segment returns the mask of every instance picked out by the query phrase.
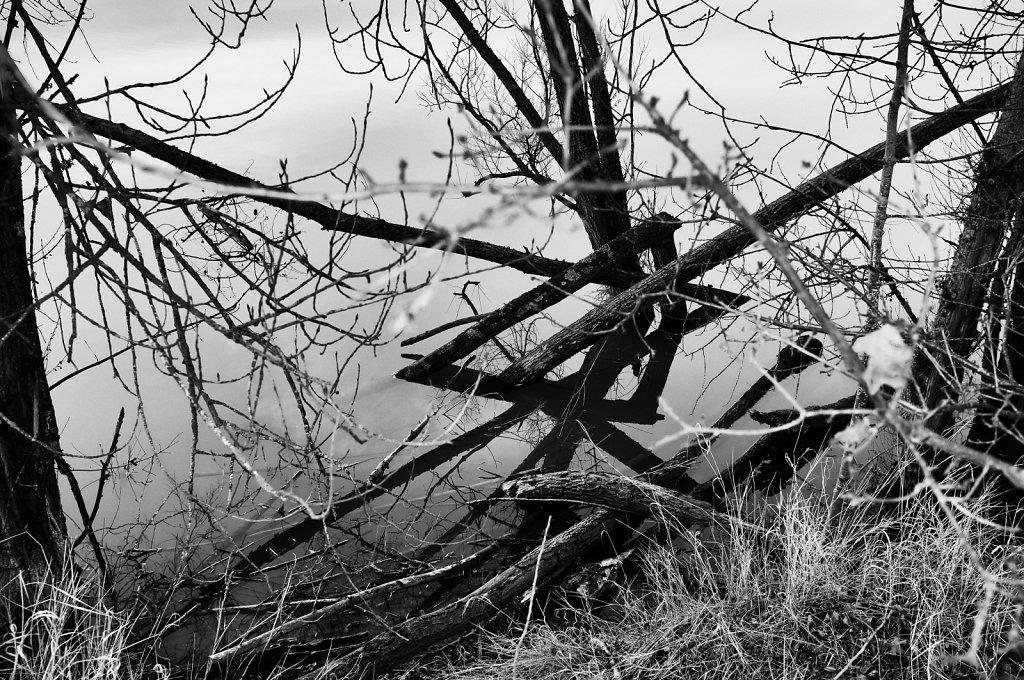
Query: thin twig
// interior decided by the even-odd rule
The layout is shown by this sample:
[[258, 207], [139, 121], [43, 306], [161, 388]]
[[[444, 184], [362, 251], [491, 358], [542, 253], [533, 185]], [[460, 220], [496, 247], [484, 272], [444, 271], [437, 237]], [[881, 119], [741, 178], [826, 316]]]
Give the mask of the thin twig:
[[440, 325], [434, 328], [405, 339], [399, 343], [403, 347], [415, 344], [453, 328], [481, 321], [488, 317], [490, 313], [478, 314], [463, 318], [453, 320]]

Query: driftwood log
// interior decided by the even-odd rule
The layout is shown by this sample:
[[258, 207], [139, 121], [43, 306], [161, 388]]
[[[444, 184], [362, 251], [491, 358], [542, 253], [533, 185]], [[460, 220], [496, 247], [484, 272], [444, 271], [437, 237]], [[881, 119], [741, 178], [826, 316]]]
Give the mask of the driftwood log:
[[[655, 505], [639, 501], [630, 504], [631, 513], [615, 510], [602, 510], [590, 515], [569, 529], [548, 540], [468, 595], [425, 615], [400, 623], [359, 648], [357, 657], [347, 657], [336, 662], [341, 668], [358, 662], [369, 677], [375, 677], [435, 648], [437, 644], [464, 634], [481, 623], [506, 610], [513, 601], [531, 588], [534, 582], [545, 584], [559, 577], [575, 563], [580, 556], [607, 539], [609, 535], [631, 530]], [[645, 477], [670, 487], [681, 475], [678, 467], [667, 465], [664, 470], [650, 474]], [[684, 495], [663, 492], [661, 498], [673, 498], [679, 508], [692, 504], [694, 515], [707, 505]], [[804, 443], [798, 438], [792, 444], [793, 448], [802, 448]]]
[[612, 473], [595, 472], [564, 471], [555, 473], [529, 475], [508, 481], [501, 485], [501, 490], [507, 497], [518, 501], [573, 502], [648, 516], [664, 513], [670, 518], [685, 523], [708, 522], [715, 513], [710, 503], [695, 499], [640, 479], [629, 478]]

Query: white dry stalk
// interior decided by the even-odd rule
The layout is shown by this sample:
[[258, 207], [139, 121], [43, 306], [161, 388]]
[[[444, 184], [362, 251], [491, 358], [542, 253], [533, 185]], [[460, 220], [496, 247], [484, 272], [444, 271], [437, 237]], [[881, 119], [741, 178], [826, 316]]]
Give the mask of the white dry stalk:
[[518, 661], [522, 645], [528, 632], [533, 612], [535, 598], [540, 568], [552, 519], [549, 514], [538, 552], [534, 571], [532, 584], [527, 596], [529, 600], [526, 619], [524, 623], [522, 632], [518, 640], [514, 651], [512, 669], [513, 679], [517, 677], [517, 669]]

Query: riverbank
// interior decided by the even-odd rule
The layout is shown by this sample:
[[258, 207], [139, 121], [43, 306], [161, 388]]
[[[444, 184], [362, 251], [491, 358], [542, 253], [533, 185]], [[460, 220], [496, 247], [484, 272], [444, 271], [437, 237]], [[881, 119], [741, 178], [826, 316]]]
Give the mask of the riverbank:
[[[475, 679], [670, 678], [916, 678], [1019, 677], [1013, 649], [1021, 629], [1014, 591], [993, 580], [1016, 578], [1022, 548], [1012, 545], [1005, 531], [970, 517], [985, 510], [979, 501], [956, 508], [957, 523], [938, 503], [919, 497], [883, 517], [873, 505], [850, 505], [837, 514], [820, 494], [789, 493], [775, 505], [733, 514], [722, 526], [699, 534], [674, 526], [674, 540], [636, 551], [633, 576], [605, 583], [600, 596], [580, 597], [580, 585], [524, 606], [504, 624], [463, 640], [457, 650], [427, 661], [412, 673], [417, 677]], [[132, 629], [136, 619], [99, 603], [97, 586], [80, 573], [66, 578], [62, 586], [42, 588], [22, 583], [23, 598], [35, 607], [25, 625], [4, 630], [2, 657], [8, 678], [43, 680], [90, 678], [208, 678], [205, 669], [172, 668], [159, 663]], [[282, 666], [274, 677], [291, 677], [293, 669]], [[346, 677], [313, 673], [309, 678]]]

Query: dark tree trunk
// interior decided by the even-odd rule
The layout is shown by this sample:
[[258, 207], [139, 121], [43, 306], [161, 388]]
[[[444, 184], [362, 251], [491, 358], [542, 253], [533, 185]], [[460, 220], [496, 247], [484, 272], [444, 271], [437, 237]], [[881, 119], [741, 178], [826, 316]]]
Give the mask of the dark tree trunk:
[[[946, 276], [940, 287], [941, 296], [932, 325], [931, 341], [942, 350], [933, 353], [935, 365], [922, 352], [916, 368], [926, 405], [936, 411], [927, 424], [937, 433], [947, 432], [955, 423], [955, 411], [940, 407], [964, 399], [961, 390], [966, 369], [963, 364], [985, 340], [993, 344], [981, 353], [984, 379], [966, 444], [1006, 462], [1019, 463], [1021, 434], [1016, 416], [1024, 401], [1008, 381], [1020, 379], [1024, 341], [1021, 330], [1024, 319], [1020, 237], [1024, 230], [1024, 79], [1024, 56], [1018, 64], [991, 140], [981, 154], [963, 220], [963, 229]], [[1000, 478], [993, 481], [998, 497], [997, 520], [1014, 524], [1020, 523], [1016, 508], [1024, 498], [1007, 480]], [[929, 451], [925, 454], [937, 479], [944, 479], [950, 459], [945, 453]]]
[[[1024, 229], [1024, 209], [1018, 204], [1013, 231], [1000, 265], [1009, 264], [1001, 279], [995, 282], [991, 303], [994, 308], [990, 313], [994, 318], [990, 326], [991, 341], [998, 345], [985, 353], [987, 358], [996, 357], [985, 364], [992, 372], [992, 379], [983, 386], [967, 440], [968, 445], [1004, 461], [1019, 465], [1022, 459], [1021, 446], [1024, 436], [1020, 414], [1024, 406], [1024, 396], [1018, 387], [1024, 374], [1024, 263], [1020, 259], [1024, 253], [1019, 237]], [[997, 499], [996, 520], [1009, 525], [1021, 526], [1024, 494], [1002, 475], [995, 475], [991, 483]], [[1010, 291], [1009, 297], [1002, 294], [1007, 287]]]
[[[941, 297], [932, 326], [933, 342], [947, 351], [938, 353], [938, 366], [922, 366], [918, 373], [922, 378], [926, 406], [935, 408], [944, 400], [956, 401], [960, 398], [959, 384], [963, 369], [958, 363], [970, 355], [977, 345], [982, 312], [989, 300], [1000, 248], [1011, 228], [1024, 186], [1024, 56], [1018, 65], [992, 138], [983, 152], [975, 173], [974, 184], [963, 220], [963, 228], [946, 277], [940, 286]], [[940, 434], [953, 423], [949, 411], [942, 411], [928, 424]]]
[[59, 439], [53, 407], [47, 383], [33, 302], [26, 234], [17, 120], [11, 96], [15, 84], [5, 69], [0, 74], [0, 585], [5, 584], [18, 570], [36, 578], [48, 567], [59, 570], [66, 532], [55, 471], [54, 454], [59, 448]]

